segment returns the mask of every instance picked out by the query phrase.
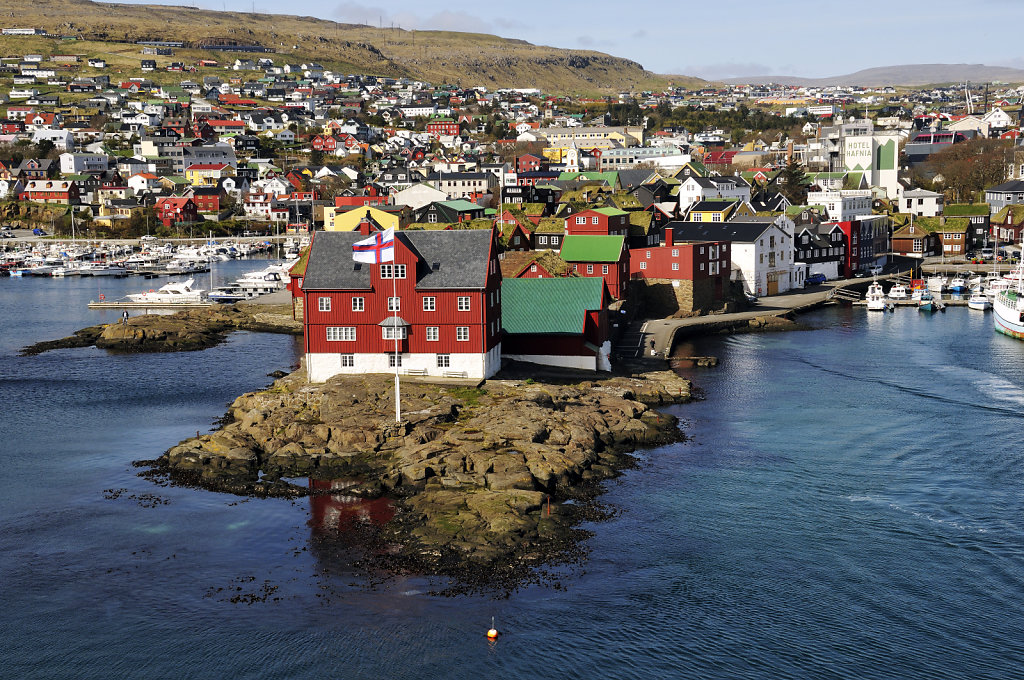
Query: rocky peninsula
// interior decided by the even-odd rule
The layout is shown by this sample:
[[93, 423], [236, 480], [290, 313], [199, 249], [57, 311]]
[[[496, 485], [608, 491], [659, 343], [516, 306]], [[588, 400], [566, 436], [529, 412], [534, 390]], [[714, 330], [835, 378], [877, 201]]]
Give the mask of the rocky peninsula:
[[292, 497], [315, 493], [310, 484], [292, 482], [297, 478], [342, 480], [343, 495], [373, 498], [385, 495], [394, 500], [396, 517], [375, 531], [374, 569], [447, 575], [464, 584], [510, 585], [529, 577], [535, 567], [570, 557], [579, 546], [578, 523], [592, 512], [600, 481], [612, 477], [633, 459], [627, 454], [636, 448], [678, 441], [682, 436], [675, 418], [653, 408], [690, 399], [690, 383], [670, 371], [577, 380], [491, 379], [479, 385], [433, 383], [403, 379], [401, 394], [402, 421], [395, 423], [393, 377], [385, 375], [336, 376], [324, 384], [308, 384], [301, 369], [258, 391], [236, 398], [218, 431], [184, 440], [151, 464], [151, 473], [168, 475], [174, 481], [237, 494]]
[[238, 330], [298, 334], [302, 334], [302, 323], [292, 319], [290, 306], [286, 304], [273, 305], [250, 303], [238, 303], [231, 305], [223, 305], [202, 309], [190, 309], [164, 315], [152, 314], [130, 317], [127, 324], [120, 323], [102, 324], [82, 329], [65, 338], [40, 342], [22, 349], [21, 356], [35, 355], [49, 350], [92, 346], [119, 352], [168, 352], [201, 350], [222, 343], [229, 333]]

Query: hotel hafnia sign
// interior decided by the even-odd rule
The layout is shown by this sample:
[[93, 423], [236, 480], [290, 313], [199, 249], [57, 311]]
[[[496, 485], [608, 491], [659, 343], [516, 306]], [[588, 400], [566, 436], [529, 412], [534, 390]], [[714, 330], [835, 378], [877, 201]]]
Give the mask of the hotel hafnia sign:
[[873, 163], [873, 142], [870, 136], [862, 139], [847, 139], [845, 145], [845, 165], [848, 170], [871, 170]]

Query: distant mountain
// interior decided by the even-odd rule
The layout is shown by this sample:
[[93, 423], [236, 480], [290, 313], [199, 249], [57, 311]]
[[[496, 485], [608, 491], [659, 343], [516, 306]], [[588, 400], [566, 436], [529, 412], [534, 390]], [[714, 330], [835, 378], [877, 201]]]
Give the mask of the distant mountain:
[[[276, 61], [295, 64], [309, 59], [343, 72], [412, 78], [438, 84], [450, 83], [464, 86], [539, 88], [548, 92], [593, 93], [665, 88], [668, 82], [698, 87], [701, 79], [653, 74], [636, 62], [594, 51], [559, 49], [490, 35], [439, 31], [416, 31], [343, 23], [306, 16], [216, 11], [181, 5], [142, 5], [93, 2], [89, 0], [4, 0], [3, 26], [38, 27], [55, 34], [81, 37], [78, 50], [95, 51], [116, 66], [137, 63], [137, 54], [126, 46], [105, 49], [95, 43], [132, 42], [139, 40], [187, 41], [188, 50], [179, 50], [181, 57], [233, 59], [239, 54], [225, 53], [207, 54], [203, 47], [212, 44], [260, 45], [277, 51]], [[0, 37], [0, 45], [49, 45]], [[54, 43], [54, 50], [73, 50], [71, 44]], [[274, 7], [302, 9], [288, 4]]]
[[866, 69], [851, 74], [822, 78], [810, 78], [783, 76], [759, 76], [727, 79], [723, 82], [734, 84], [759, 84], [774, 83], [801, 86], [856, 85], [868, 87], [889, 86], [919, 86], [963, 82], [984, 83], [994, 81], [1013, 83], [1024, 83], [1024, 70], [1006, 67], [990, 66], [979, 64], [920, 64], [882, 67]]

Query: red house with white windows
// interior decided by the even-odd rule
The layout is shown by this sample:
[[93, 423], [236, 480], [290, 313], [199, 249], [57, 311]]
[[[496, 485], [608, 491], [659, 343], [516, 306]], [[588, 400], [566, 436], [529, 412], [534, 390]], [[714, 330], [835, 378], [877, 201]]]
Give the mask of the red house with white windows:
[[394, 373], [396, 368], [404, 374], [473, 378], [486, 378], [499, 371], [501, 359], [501, 274], [498, 262], [498, 247], [493, 230], [457, 230], [449, 231], [401, 231], [394, 234], [394, 261], [377, 264], [353, 262], [353, 245], [366, 237], [356, 231], [315, 233], [302, 284], [304, 332], [307, 373], [311, 382], [322, 382], [337, 374]]
[[629, 250], [631, 276], [636, 279], [682, 281], [692, 282], [691, 290], [694, 309], [709, 307], [722, 300], [727, 291], [731, 268], [731, 249], [729, 241], [675, 242], [673, 229], [664, 229], [664, 241], [658, 246], [633, 248]]
[[442, 118], [429, 121], [426, 125], [426, 130], [430, 135], [437, 136], [457, 136], [460, 132], [458, 123], [452, 119], [448, 118]]
[[187, 223], [199, 221], [198, 210], [195, 202], [189, 197], [166, 197], [158, 200], [154, 207], [157, 217], [168, 229], [176, 223]]
[[627, 212], [613, 208], [598, 208], [581, 211], [565, 219], [565, 227], [567, 235], [583, 235], [626, 236], [629, 232], [629, 216]]
[[625, 244], [626, 237], [615, 235], [566, 235], [563, 240], [559, 255], [579, 277], [602, 277], [607, 285], [609, 291], [616, 300], [626, 297], [629, 277], [629, 251]]

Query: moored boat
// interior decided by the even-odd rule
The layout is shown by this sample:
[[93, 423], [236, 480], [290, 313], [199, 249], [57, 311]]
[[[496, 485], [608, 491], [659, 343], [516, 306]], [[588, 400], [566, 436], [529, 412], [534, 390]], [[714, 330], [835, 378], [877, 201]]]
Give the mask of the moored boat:
[[1014, 282], [1009, 287], [996, 293], [993, 303], [994, 319], [994, 327], [996, 331], [1019, 339], [1024, 339], [1024, 259], [1017, 266], [1008, 280]]
[[869, 286], [865, 295], [866, 304], [869, 311], [885, 311], [887, 302], [883, 287], [876, 281]]
[[138, 303], [155, 303], [163, 305], [172, 304], [193, 304], [207, 302], [207, 294], [205, 290], [192, 288], [195, 279], [190, 279], [184, 282], [172, 282], [165, 285], [156, 290], [151, 290], [125, 296], [128, 300]]
[[936, 310], [936, 305], [934, 297], [929, 291], [922, 291], [919, 297], [917, 298], [919, 311], [923, 311], [932, 312]]
[[986, 311], [992, 307], [992, 303], [989, 299], [988, 296], [979, 290], [979, 291], [972, 293], [968, 300], [968, 308], [979, 311]]
[[888, 294], [888, 298], [891, 300], [905, 300], [909, 299], [909, 294], [905, 285], [898, 283], [892, 286]]

